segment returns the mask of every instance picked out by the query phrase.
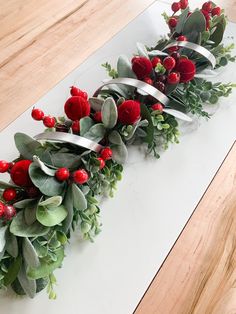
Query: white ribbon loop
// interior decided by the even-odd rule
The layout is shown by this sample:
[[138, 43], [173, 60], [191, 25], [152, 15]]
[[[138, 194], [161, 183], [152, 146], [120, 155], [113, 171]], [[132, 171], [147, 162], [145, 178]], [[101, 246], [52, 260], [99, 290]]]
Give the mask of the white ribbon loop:
[[37, 140], [53, 141], [58, 142], [63, 142], [73, 144], [87, 149], [98, 153], [103, 149], [103, 146], [86, 138], [76, 135], [67, 133], [59, 132], [45, 132], [39, 134], [34, 137]]

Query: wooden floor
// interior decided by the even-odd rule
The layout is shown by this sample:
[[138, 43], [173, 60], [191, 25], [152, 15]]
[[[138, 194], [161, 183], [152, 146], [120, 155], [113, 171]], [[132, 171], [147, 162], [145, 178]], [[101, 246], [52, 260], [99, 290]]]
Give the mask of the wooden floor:
[[[131, 20], [151, 4], [154, 0], [55, 0], [0, 0], [0, 130], [4, 128], [35, 102]], [[199, 204], [189, 222], [136, 310], [135, 314], [187, 314], [191, 313], [204, 314], [215, 314], [236, 313], [236, 167], [236, 143], [215, 178]], [[231, 21], [236, 21], [236, 0], [221, 0], [217, 3], [224, 7], [228, 16]], [[193, 6], [199, 5], [200, 1], [191, 1]]]

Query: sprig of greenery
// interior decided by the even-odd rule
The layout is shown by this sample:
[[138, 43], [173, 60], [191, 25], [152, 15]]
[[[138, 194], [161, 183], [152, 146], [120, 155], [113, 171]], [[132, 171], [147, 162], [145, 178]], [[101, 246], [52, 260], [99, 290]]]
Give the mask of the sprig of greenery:
[[118, 78], [118, 73], [116, 69], [112, 68], [112, 66], [107, 62], [101, 65], [106, 69], [106, 70], [109, 76], [114, 79], [117, 78]]

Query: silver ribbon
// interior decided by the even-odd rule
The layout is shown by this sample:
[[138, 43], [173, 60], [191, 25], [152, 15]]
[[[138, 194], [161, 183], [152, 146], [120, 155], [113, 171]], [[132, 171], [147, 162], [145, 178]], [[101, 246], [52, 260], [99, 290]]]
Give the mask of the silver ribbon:
[[89, 139], [76, 135], [67, 133], [59, 132], [45, 132], [39, 134], [34, 137], [37, 140], [43, 140], [50, 141], [63, 142], [73, 144], [87, 149], [98, 153], [104, 148], [103, 146]]
[[186, 48], [194, 51], [200, 54], [207, 59], [212, 66], [214, 68], [216, 64], [216, 59], [214, 55], [208, 50], [202, 46], [191, 42], [185, 41], [174, 41], [166, 46], [163, 50], [163, 51], [169, 48], [177, 46], [184, 48]]
[[[168, 105], [170, 101], [168, 97], [157, 89], [151, 85], [139, 80], [131, 78], [116, 78], [118, 79], [113, 79], [106, 82], [100, 87], [96, 91], [93, 96], [96, 97], [98, 96], [103, 87], [113, 84], [119, 84], [126, 85], [137, 88], [146, 93], [152, 96], [157, 101], [162, 103], [163, 105], [168, 106]], [[189, 122], [193, 121], [190, 117], [183, 113], [179, 111], [169, 108], [164, 108], [163, 111], [179, 119]]]

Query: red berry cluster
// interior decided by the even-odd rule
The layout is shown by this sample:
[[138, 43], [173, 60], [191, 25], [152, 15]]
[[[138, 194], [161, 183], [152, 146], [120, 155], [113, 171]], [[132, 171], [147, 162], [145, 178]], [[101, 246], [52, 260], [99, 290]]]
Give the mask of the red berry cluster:
[[56, 123], [56, 119], [54, 117], [47, 115], [49, 116], [45, 116], [43, 111], [42, 110], [37, 108], [33, 108], [33, 109], [31, 113], [32, 118], [37, 121], [43, 121], [43, 123], [47, 128], [51, 128], [55, 127]]
[[16, 214], [16, 210], [14, 206], [10, 205], [6, 205], [2, 202], [0, 200], [0, 219], [3, 219], [7, 221], [11, 220]]
[[188, 6], [188, 0], [181, 0], [178, 2], [173, 2], [171, 6], [172, 11], [175, 13], [179, 11], [181, 9], [183, 10], [187, 8]]
[[216, 6], [210, 1], [206, 2], [202, 5], [201, 13], [202, 12], [205, 18], [206, 22], [206, 29], [207, 31], [210, 27], [210, 22], [212, 17], [216, 16], [220, 16], [221, 14], [221, 8]]
[[71, 174], [70, 173], [69, 169], [65, 168], [60, 168], [56, 171], [55, 175], [56, 179], [61, 182], [66, 181], [71, 177], [72, 181], [76, 183], [81, 185], [87, 182], [89, 178], [89, 174], [88, 173], [85, 169], [81, 169], [77, 170]]

